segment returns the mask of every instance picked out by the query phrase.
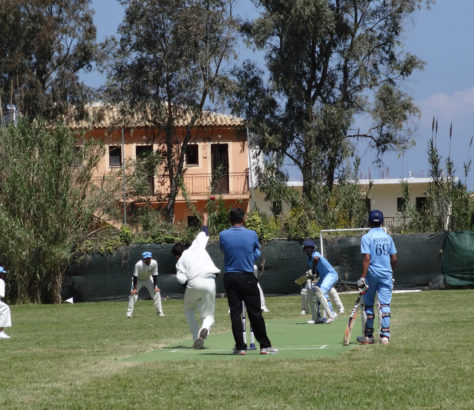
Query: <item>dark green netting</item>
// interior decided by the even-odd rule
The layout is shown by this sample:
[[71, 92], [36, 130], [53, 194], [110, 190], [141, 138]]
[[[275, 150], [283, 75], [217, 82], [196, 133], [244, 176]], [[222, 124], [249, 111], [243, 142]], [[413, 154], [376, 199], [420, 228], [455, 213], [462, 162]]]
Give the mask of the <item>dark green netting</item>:
[[[448, 285], [457, 286], [474, 283], [474, 269], [473, 250], [474, 232], [423, 234], [393, 235], [398, 254], [398, 264], [395, 274], [395, 288], [443, 288], [445, 276]], [[134, 264], [139, 260], [143, 251], [151, 251], [159, 266], [159, 284], [163, 296], [178, 297], [183, 296], [184, 288], [176, 282], [174, 271], [176, 260], [171, 251], [172, 245], [133, 245], [119, 249], [116, 253], [109, 255], [93, 255], [80, 260], [70, 268], [68, 277], [64, 280], [63, 293], [64, 298], [74, 297], [75, 301], [121, 300], [128, 297]], [[300, 243], [296, 241], [274, 240], [262, 246], [262, 256], [257, 263], [263, 272], [260, 282], [265, 294], [269, 295], [298, 293], [301, 288], [293, 282], [308, 269]], [[337, 285], [338, 290], [355, 289], [355, 284], [361, 273], [360, 236], [325, 238], [324, 247], [325, 256], [338, 271], [340, 279]], [[208, 251], [218, 267], [223, 271], [223, 255], [216, 243], [209, 243]], [[216, 280], [218, 294], [225, 293], [222, 274]], [[147, 297], [147, 293], [141, 293], [140, 297]]]
[[474, 231], [463, 231], [461, 232], [451, 232], [447, 235], [443, 250], [442, 263], [442, 268], [447, 286], [459, 286], [474, 285]]

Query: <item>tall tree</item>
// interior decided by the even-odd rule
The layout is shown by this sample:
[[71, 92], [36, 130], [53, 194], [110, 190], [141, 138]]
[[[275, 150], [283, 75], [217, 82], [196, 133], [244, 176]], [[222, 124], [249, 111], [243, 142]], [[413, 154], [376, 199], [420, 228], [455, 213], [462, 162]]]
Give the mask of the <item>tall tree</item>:
[[90, 5], [91, 0], [2, 0], [0, 8], [0, 98], [3, 109], [8, 104], [14, 105], [24, 115], [31, 117], [41, 116], [47, 119], [51, 119], [64, 112], [68, 104], [82, 104], [89, 98], [91, 90], [80, 81], [79, 72], [91, 70], [99, 54], [99, 48], [96, 42], [96, 29], [93, 23]]
[[15, 302], [31, 302], [60, 303], [62, 279], [76, 247], [80, 246], [95, 226], [96, 218], [102, 216], [102, 210], [113, 202], [114, 192], [91, 183], [94, 168], [104, 154], [103, 147], [91, 139], [85, 139], [78, 148], [78, 138], [65, 128], [45, 126], [38, 121], [30, 122], [23, 118], [16, 126], [0, 127], [0, 237], [0, 252], [2, 263], [9, 268], [9, 298]]
[[[407, 124], [411, 116], [418, 113], [411, 99], [400, 87], [400, 82], [423, 65], [419, 59], [401, 49], [400, 36], [405, 20], [423, 1], [413, 0], [254, 0], [261, 13], [258, 18], [243, 25], [243, 31], [257, 48], [264, 51], [267, 73], [263, 72], [248, 61], [235, 73], [242, 87], [233, 102], [235, 111], [247, 118], [251, 132], [259, 137], [257, 143], [263, 152], [288, 157], [301, 172], [303, 179], [303, 193], [307, 199], [321, 198], [321, 186], [326, 190], [326, 205], [332, 191], [339, 167], [353, 154], [355, 141], [365, 139], [381, 154], [387, 150], [406, 147], [410, 140], [412, 131]], [[373, 123], [363, 132], [350, 129], [357, 114], [369, 114]]]
[[[164, 163], [169, 180], [170, 192], [168, 196], [165, 211], [167, 221], [173, 222], [175, 200], [183, 173], [185, 152], [192, 137], [192, 130], [210, 103], [215, 103], [228, 82], [226, 62], [233, 57], [236, 24], [232, 16], [232, 0], [120, 0], [125, 9], [125, 17], [118, 31], [120, 35], [119, 44], [115, 44], [112, 63], [109, 67], [109, 78], [106, 92], [113, 102], [127, 101], [124, 111], [138, 112], [164, 136]], [[185, 133], [180, 140], [176, 132], [177, 125], [184, 125]]]

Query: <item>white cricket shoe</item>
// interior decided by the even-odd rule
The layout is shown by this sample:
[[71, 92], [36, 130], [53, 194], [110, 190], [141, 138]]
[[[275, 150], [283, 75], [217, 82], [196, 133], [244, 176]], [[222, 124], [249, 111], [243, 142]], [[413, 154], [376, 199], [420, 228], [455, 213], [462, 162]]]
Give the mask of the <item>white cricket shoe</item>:
[[307, 324], [314, 324], [317, 322], [314, 320], [309, 320], [308, 319]]
[[264, 313], [268, 313], [269, 311], [266, 306], [262, 306], [264, 307], [261, 307], [261, 309]]
[[156, 314], [160, 317], [165, 317], [165, 314], [163, 312], [159, 312]]
[[127, 314], [127, 318], [130, 319], [132, 318], [132, 314], [128, 313]]
[[380, 337], [380, 343], [386, 345], [390, 344], [389, 343], [389, 338], [385, 336], [384, 335], [381, 339]]
[[198, 334], [198, 338], [194, 341], [193, 348], [196, 349], [202, 349], [206, 338], [207, 338], [209, 332], [207, 328], [201, 328]]
[[8, 335], [3, 331], [1, 331], [0, 334], [0, 338], [7, 339], [8, 339], [11, 337]]
[[264, 355], [271, 354], [277, 354], [279, 349], [271, 347], [266, 347], [268, 348], [261, 348], [260, 350], [260, 354]]
[[306, 315], [308, 313], [306, 309], [302, 309], [301, 311], [301, 315]]

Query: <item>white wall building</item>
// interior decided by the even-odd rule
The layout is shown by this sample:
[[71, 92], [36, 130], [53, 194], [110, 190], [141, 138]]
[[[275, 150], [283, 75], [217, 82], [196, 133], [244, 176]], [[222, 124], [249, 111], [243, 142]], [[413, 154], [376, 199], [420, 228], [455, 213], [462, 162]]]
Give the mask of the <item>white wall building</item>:
[[[385, 226], [396, 225], [400, 216], [400, 211], [403, 204], [402, 182], [407, 182], [409, 187], [410, 199], [414, 206], [421, 207], [426, 199], [426, 194], [431, 178], [420, 178], [410, 177], [406, 179], [395, 178], [379, 179], [362, 179], [358, 181], [362, 192], [366, 192], [369, 188], [369, 182], [373, 183], [368, 196], [370, 200], [370, 209], [380, 209], [384, 214], [385, 222]], [[257, 188], [254, 193], [256, 207], [266, 214], [271, 215], [270, 204], [264, 201], [265, 194]], [[302, 189], [302, 181], [288, 181], [288, 185], [299, 191]], [[289, 208], [284, 205], [284, 214]]]

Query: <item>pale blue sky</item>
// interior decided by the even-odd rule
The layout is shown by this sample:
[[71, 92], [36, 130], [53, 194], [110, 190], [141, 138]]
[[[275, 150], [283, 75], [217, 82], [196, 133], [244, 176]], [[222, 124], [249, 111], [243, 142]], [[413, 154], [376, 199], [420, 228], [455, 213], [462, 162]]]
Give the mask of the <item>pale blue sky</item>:
[[[421, 110], [422, 116], [416, 121], [415, 146], [402, 155], [388, 153], [383, 156], [384, 165], [381, 169], [373, 164], [374, 154], [361, 144], [357, 149], [362, 157], [361, 175], [366, 178], [370, 172], [371, 178], [378, 178], [382, 176], [394, 178], [408, 177], [410, 171], [416, 176], [427, 176], [428, 168], [426, 151], [431, 132], [432, 117], [437, 117], [439, 126], [437, 142], [440, 153], [444, 159], [449, 153], [449, 126], [453, 122], [453, 135], [451, 143], [451, 156], [454, 161], [457, 175], [464, 182], [464, 164], [474, 156], [474, 146], [469, 151], [469, 142], [474, 133], [474, 25], [472, 21], [474, 14], [474, 0], [437, 0], [430, 10], [419, 11], [408, 21], [402, 39], [405, 43], [405, 49], [426, 61], [425, 70], [414, 74], [404, 85]], [[94, 20], [98, 29], [98, 39], [103, 40], [105, 36], [115, 34], [117, 26], [121, 22], [123, 11], [117, 0], [93, 0], [92, 5], [96, 12]], [[91, 73], [83, 77], [87, 84], [95, 87], [104, 83], [104, 77], [97, 73]], [[248, 0], [237, 0], [237, 12], [252, 15], [253, 7]], [[467, 181], [469, 190], [474, 191], [474, 163]], [[290, 174], [291, 179], [297, 179], [298, 175], [293, 170]], [[363, 120], [356, 125], [363, 130]]]

